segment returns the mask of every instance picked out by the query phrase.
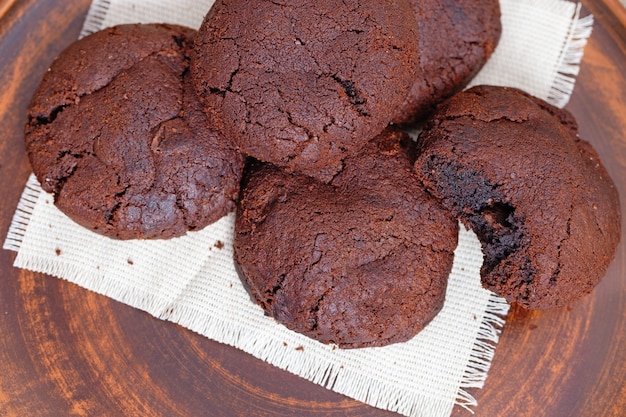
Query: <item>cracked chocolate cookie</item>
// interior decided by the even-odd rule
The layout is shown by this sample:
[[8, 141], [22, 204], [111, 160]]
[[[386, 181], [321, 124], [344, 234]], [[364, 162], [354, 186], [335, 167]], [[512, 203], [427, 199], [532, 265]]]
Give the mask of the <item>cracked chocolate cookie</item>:
[[462, 89], [482, 67], [494, 51], [501, 34], [500, 7], [498, 0], [428, 0], [409, 0], [416, 14], [419, 28], [419, 72], [407, 98], [397, 111], [393, 121], [397, 124], [411, 124], [423, 119], [434, 109], [435, 105]]
[[407, 135], [397, 130], [387, 129], [363, 148], [358, 154], [346, 160], [344, 168], [329, 185], [300, 174], [290, 174], [270, 164], [256, 164], [246, 169], [237, 214], [235, 236], [235, 260], [241, 277], [252, 297], [270, 315], [287, 327], [324, 343], [333, 343], [344, 348], [381, 346], [410, 339], [435, 317], [442, 307], [457, 240], [458, 224], [454, 218], [427, 194], [412, 172], [414, 144]]
[[508, 300], [530, 309], [543, 309], [566, 306], [591, 291], [601, 279], [613, 258], [621, 235], [621, 217], [617, 190], [591, 145], [578, 137], [576, 123], [572, 115], [516, 89], [482, 86], [457, 94], [443, 104], [428, 122], [419, 139], [419, 155], [415, 164], [415, 171], [431, 193], [475, 232], [481, 242], [484, 258], [481, 274], [483, 286]]
[[416, 76], [418, 35], [415, 16], [407, 0], [361, 0], [353, 2], [334, 0], [315, 2], [301, 0], [275, 1], [217, 0], [201, 26], [194, 51], [192, 70], [195, 87], [209, 114], [215, 115], [225, 134], [233, 138], [243, 152], [260, 160], [328, 182], [341, 169], [343, 159], [354, 153], [385, 128], [393, 116], [392, 112], [405, 98]]
[[145, 238], [169, 238], [202, 228], [235, 208], [244, 159], [229, 141], [211, 128], [191, 83], [188, 56], [196, 31], [178, 26], [150, 24], [146, 25], [122, 25], [97, 32], [74, 43], [59, 56], [45, 75], [29, 105], [25, 136], [27, 152], [34, 172], [44, 190], [54, 194], [56, 206], [76, 222], [101, 234], [120, 239]]

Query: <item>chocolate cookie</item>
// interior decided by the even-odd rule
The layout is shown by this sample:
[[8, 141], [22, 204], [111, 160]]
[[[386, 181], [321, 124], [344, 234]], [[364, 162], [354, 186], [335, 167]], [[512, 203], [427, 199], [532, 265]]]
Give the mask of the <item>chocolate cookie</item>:
[[482, 67], [495, 49], [501, 34], [500, 7], [498, 0], [409, 0], [416, 14], [419, 30], [419, 72], [407, 98], [396, 112], [393, 122], [399, 124], [411, 124], [423, 119], [434, 109], [435, 105], [462, 89]]
[[344, 348], [379, 346], [408, 340], [420, 331], [441, 309], [457, 242], [458, 225], [454, 218], [424, 191], [413, 174], [411, 154], [414, 143], [401, 131], [388, 129], [363, 148], [359, 154], [346, 160], [345, 169], [327, 185], [305, 175], [289, 174], [269, 164], [252, 166], [244, 176], [236, 223], [235, 258], [241, 277], [253, 297], [267, 313], [289, 328], [325, 343], [334, 343]]
[[28, 155], [35, 173], [44, 190], [54, 194], [56, 205], [74, 221], [101, 234], [120, 239], [143, 238], [169, 238], [204, 227], [234, 209], [244, 160], [228, 140], [211, 129], [189, 78], [189, 53], [196, 31], [178, 26], [156, 25], [123, 25], [103, 30], [77, 41], [61, 54], [44, 77], [29, 106], [25, 138]]
[[541, 309], [566, 306], [591, 291], [600, 280], [614, 257], [621, 234], [621, 218], [618, 195], [615, 186], [590, 144], [578, 138], [576, 122], [570, 114], [516, 89], [481, 86], [456, 95], [442, 105], [429, 121], [419, 139], [421, 149], [414, 168], [430, 192], [474, 230], [482, 244], [484, 259], [481, 274], [483, 286], [510, 301], [530, 309]]
[[342, 161], [383, 130], [391, 120], [390, 110], [400, 105], [405, 98], [416, 76], [418, 35], [415, 17], [407, 0], [366, 0], [355, 3], [331, 0], [317, 2], [294, 0], [280, 2], [235, 0], [228, 2], [217, 0], [204, 20], [197, 38], [192, 70], [195, 87], [209, 114], [214, 114], [227, 135], [233, 138], [243, 152], [258, 159], [329, 182], [342, 166]]

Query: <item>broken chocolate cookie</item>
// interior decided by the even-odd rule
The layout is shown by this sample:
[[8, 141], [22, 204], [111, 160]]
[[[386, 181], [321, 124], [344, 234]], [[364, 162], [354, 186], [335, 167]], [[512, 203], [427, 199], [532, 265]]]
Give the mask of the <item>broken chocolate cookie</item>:
[[419, 155], [415, 164], [415, 171], [429, 191], [476, 233], [482, 245], [484, 261], [481, 271], [482, 285], [508, 300], [531, 310], [566, 306], [593, 290], [604, 275], [615, 254], [621, 234], [621, 218], [619, 200], [616, 188], [592, 146], [577, 136], [577, 124], [571, 114], [517, 89], [487, 86], [479, 86], [458, 94], [444, 103], [427, 123], [419, 139]]

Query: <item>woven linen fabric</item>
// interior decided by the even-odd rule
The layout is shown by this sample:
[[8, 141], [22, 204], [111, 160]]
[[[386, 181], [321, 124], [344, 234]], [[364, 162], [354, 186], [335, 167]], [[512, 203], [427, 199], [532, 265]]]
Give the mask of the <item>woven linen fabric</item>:
[[[15, 266], [59, 277], [147, 312], [158, 318], [174, 322], [214, 340], [236, 347], [274, 365], [338, 392], [371, 405], [409, 416], [445, 417], [450, 415], [455, 404], [471, 409], [477, 403], [466, 389], [483, 387], [508, 307], [507, 303], [481, 287], [479, 273], [483, 257], [476, 236], [462, 227], [443, 310], [425, 329], [410, 341], [381, 348], [345, 350], [322, 344], [290, 331], [264, 315], [261, 309], [250, 300], [235, 271], [233, 260], [234, 213], [203, 230], [166, 241], [116, 241], [93, 233], [75, 224], [55, 208], [52, 197], [42, 191], [32, 175], [25, 189], [4, 244], [5, 249], [17, 251]], [[580, 19], [581, 4], [557, 0], [501, 0], [503, 32], [501, 41], [491, 59], [471, 83], [518, 87], [561, 107], [566, 104], [572, 91], [583, 49], [593, 23], [591, 15]], [[212, 0], [95, 0], [86, 19], [82, 36], [115, 24], [139, 22], [169, 22], [197, 28], [212, 4]]]

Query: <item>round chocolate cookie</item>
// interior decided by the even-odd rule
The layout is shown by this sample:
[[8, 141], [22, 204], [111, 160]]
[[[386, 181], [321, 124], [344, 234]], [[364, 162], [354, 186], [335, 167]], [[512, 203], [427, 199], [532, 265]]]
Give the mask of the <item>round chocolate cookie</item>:
[[501, 35], [500, 6], [498, 0], [409, 0], [416, 14], [419, 30], [419, 70], [413, 86], [403, 104], [399, 107], [393, 120], [397, 124], [410, 124], [423, 119], [434, 109], [435, 105], [462, 89], [482, 67], [494, 51]]
[[621, 217], [617, 189], [590, 144], [578, 138], [576, 122], [570, 114], [516, 89], [482, 86], [459, 93], [444, 103], [428, 122], [419, 139], [420, 153], [415, 164], [415, 170], [430, 192], [474, 230], [481, 242], [484, 258], [481, 274], [483, 286], [508, 300], [531, 310], [566, 306], [591, 291], [604, 275], [615, 254], [621, 235]]
[[332, 0], [314, 2], [303, 0], [250, 2], [245, 0], [222, 1], [217, 0], [201, 25], [192, 60], [192, 73], [195, 87], [209, 114], [214, 115], [226, 134], [233, 138], [243, 152], [260, 160], [328, 182], [340, 171], [345, 157], [354, 153], [385, 128], [391, 120], [390, 110], [399, 106], [405, 98], [416, 76], [418, 36], [416, 19], [407, 0], [365, 0], [355, 3]]
[[35, 174], [45, 191], [53, 193], [57, 207], [78, 223], [101, 234], [120, 239], [145, 238], [170, 238], [201, 228], [217, 220], [235, 207], [244, 160], [229, 141], [212, 129], [192, 86], [189, 74], [189, 50], [196, 32], [180, 26], [148, 24], [116, 26], [90, 35], [72, 44], [55, 61], [44, 77], [29, 105], [25, 137], [27, 152]]
[[458, 225], [455, 219], [425, 192], [412, 173], [412, 151], [414, 144], [403, 132], [388, 129], [364, 147], [357, 155], [347, 159], [343, 171], [334, 178], [332, 184], [325, 184], [303, 175], [289, 174], [270, 164], [254, 164], [245, 173], [236, 219], [235, 260], [242, 279], [253, 297], [265, 311], [287, 327], [324, 343], [333, 343], [345, 348], [380, 346], [410, 339], [432, 320], [442, 307], [457, 240]]

